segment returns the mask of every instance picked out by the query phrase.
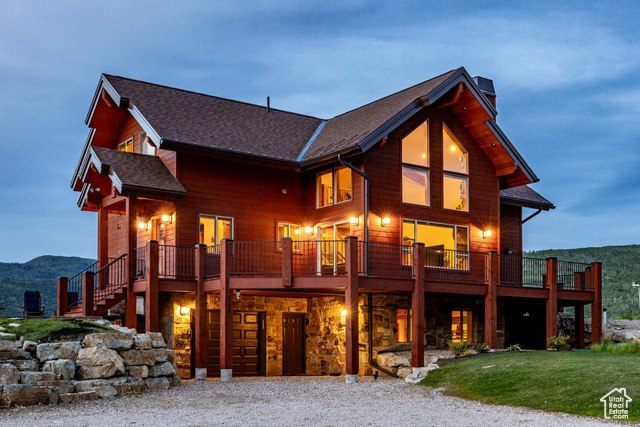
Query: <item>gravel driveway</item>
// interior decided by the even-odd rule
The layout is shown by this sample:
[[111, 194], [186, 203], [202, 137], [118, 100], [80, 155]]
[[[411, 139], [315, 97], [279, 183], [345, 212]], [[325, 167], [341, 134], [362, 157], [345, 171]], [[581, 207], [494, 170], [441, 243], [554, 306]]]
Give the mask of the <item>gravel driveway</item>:
[[230, 383], [215, 381], [186, 381], [176, 389], [136, 396], [66, 405], [23, 408], [0, 409], [0, 426], [119, 426], [123, 425], [152, 426], [240, 425], [245, 426], [285, 425], [352, 426], [402, 425], [441, 426], [525, 425], [530, 426], [578, 426], [582, 427], [611, 424], [601, 420], [512, 407], [487, 405], [443, 395], [426, 387], [411, 385], [396, 379], [360, 379], [360, 384], [346, 385], [343, 377], [265, 377], [259, 378], [236, 378]]

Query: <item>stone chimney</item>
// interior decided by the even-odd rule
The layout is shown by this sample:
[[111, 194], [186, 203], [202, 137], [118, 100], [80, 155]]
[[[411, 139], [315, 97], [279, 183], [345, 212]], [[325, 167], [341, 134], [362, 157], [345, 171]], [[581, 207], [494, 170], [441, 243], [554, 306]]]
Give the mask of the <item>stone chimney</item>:
[[488, 99], [495, 108], [496, 106], [496, 95], [493, 82], [492, 80], [480, 76], [476, 76], [472, 78], [481, 91]]

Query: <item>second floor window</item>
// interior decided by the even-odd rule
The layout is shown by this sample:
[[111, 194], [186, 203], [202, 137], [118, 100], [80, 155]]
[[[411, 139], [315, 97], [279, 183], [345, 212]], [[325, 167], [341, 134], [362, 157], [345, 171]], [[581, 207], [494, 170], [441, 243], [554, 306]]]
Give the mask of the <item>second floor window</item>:
[[468, 154], [464, 148], [447, 127], [443, 125], [443, 168], [444, 172], [443, 181], [443, 208], [448, 209], [462, 211], [469, 211], [468, 200]]
[[282, 245], [281, 241], [285, 238], [292, 238], [292, 250], [296, 252], [300, 252], [300, 243], [301, 227], [295, 224], [279, 223], [277, 230], [278, 250], [282, 250]]
[[[426, 255], [425, 266], [430, 267], [441, 267], [461, 269], [468, 269], [469, 232], [467, 227], [452, 225], [409, 220], [405, 219], [403, 222], [403, 239], [402, 244], [408, 246], [417, 243], [424, 243], [426, 250]], [[408, 266], [411, 262], [410, 256], [403, 256], [403, 263]]]
[[407, 203], [429, 206], [430, 202], [429, 187], [429, 148], [428, 133], [429, 129], [428, 122], [424, 122], [407, 136], [402, 141], [402, 202]]
[[129, 152], [133, 152], [133, 139], [131, 139], [127, 141], [119, 144], [118, 146], [118, 150], [120, 151]]
[[323, 207], [348, 201], [352, 199], [352, 177], [351, 170], [345, 167], [340, 167], [317, 174], [317, 207]]
[[233, 219], [226, 217], [204, 215], [200, 215], [199, 236], [199, 243], [209, 246], [218, 245], [224, 239], [233, 239]]

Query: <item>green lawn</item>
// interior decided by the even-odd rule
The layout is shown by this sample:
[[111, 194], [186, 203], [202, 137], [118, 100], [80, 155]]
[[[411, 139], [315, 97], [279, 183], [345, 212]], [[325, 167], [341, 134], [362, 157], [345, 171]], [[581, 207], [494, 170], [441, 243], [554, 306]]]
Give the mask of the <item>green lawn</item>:
[[[85, 335], [93, 333], [108, 332], [117, 332], [112, 329], [98, 325], [92, 322], [77, 320], [74, 318], [63, 319], [57, 318], [29, 318], [13, 320], [5, 317], [0, 317], [0, 327], [4, 328], [4, 333], [8, 333], [15, 334], [17, 338], [23, 337], [27, 340], [40, 343], [53, 342], [82, 340]], [[18, 327], [11, 327], [7, 325], [15, 323], [21, 325]]]
[[614, 388], [626, 388], [628, 396], [633, 399], [629, 406], [629, 420], [640, 421], [640, 355], [587, 352], [566, 352], [538, 351], [537, 352], [501, 353], [466, 359], [444, 365], [438, 370], [429, 374], [420, 384], [436, 388], [445, 386], [447, 394], [477, 400], [488, 403], [522, 406], [545, 410], [592, 416], [603, 417], [603, 404], [599, 399]]

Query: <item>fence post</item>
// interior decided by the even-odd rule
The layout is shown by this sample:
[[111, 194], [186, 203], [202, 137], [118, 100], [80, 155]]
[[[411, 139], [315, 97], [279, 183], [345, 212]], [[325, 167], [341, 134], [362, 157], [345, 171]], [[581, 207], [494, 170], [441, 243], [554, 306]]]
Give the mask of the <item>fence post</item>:
[[63, 316], [68, 309], [68, 277], [59, 277], [57, 281], [57, 303], [56, 316]]
[[158, 276], [159, 272], [159, 245], [157, 241], [151, 240], [146, 242], [145, 253], [145, 279], [146, 283], [145, 302], [145, 331], [150, 332], [159, 332], [159, 310], [158, 306], [159, 302], [159, 280]]
[[345, 243], [347, 278], [347, 282], [345, 286], [345, 308], [347, 312], [345, 322], [346, 334], [345, 338], [346, 354], [346, 383], [357, 383], [357, 377], [359, 369], [359, 352], [358, 319], [359, 315], [358, 304], [358, 255], [357, 238], [353, 236], [349, 236], [345, 238]]
[[232, 377], [233, 359], [233, 320], [232, 297], [230, 286], [230, 274], [233, 270], [233, 240], [227, 239], [222, 239], [221, 244], [220, 277], [220, 353], [221, 381], [226, 382], [231, 381]]
[[412, 368], [424, 367], [424, 338], [425, 316], [425, 266], [426, 252], [424, 243], [415, 243], [413, 246], [413, 257], [414, 289], [412, 293], [411, 331]]
[[292, 286], [292, 240], [289, 236], [282, 239], [282, 286], [287, 288]]
[[592, 305], [592, 332], [591, 343], [598, 343], [601, 341], [603, 328], [602, 319], [602, 262], [592, 262], [591, 267], [592, 284], [594, 291], [594, 299]]
[[490, 348], [494, 349], [498, 347], [497, 332], [497, 287], [499, 279], [499, 258], [496, 251], [491, 251], [488, 255], [489, 258], [486, 264], [486, 276], [488, 281], [487, 286], [487, 294], [485, 297], [485, 332], [485, 342]]
[[[545, 283], [548, 293], [546, 304], [546, 338], [557, 336], [557, 315], [558, 311], [557, 302], [557, 274], [558, 270], [557, 261], [557, 257], [546, 258], [546, 268]], [[548, 342], [547, 347], [549, 348]]]
[[195, 321], [195, 343], [194, 347], [195, 355], [195, 374], [197, 380], [205, 380], [207, 377], [208, 336], [207, 323], [207, 296], [204, 290], [204, 281], [206, 273], [207, 251], [207, 246], [203, 244], [195, 245], [196, 251], [195, 263], [196, 269], [196, 276]]
[[82, 316], [87, 317], [94, 316], [94, 272], [84, 272], [82, 278], [82, 289], [83, 295]]

